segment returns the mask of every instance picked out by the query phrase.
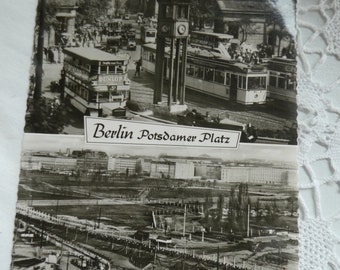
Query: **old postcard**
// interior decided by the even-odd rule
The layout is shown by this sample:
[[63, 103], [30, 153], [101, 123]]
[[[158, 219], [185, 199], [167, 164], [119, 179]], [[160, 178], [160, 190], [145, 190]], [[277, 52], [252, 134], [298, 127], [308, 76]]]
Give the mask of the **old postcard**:
[[[194, 1], [188, 0], [112, 1], [40, 0], [38, 4], [26, 117], [12, 257], [12, 269], [271, 269], [298, 269], [297, 149], [296, 98], [296, 53], [294, 36], [289, 26], [294, 24], [294, 17], [285, 18], [276, 0], [228, 0]], [[286, 1], [294, 15], [295, 1]]]
[[40, 268], [48, 265], [62, 269], [125, 269], [256, 269], [298, 269], [297, 185], [296, 146], [241, 144], [239, 148], [219, 151], [211, 147], [143, 146], [85, 144], [82, 136], [26, 134], [22, 154], [20, 182], [18, 192], [16, 227], [13, 254], [13, 270], [30, 264]]
[[83, 115], [140, 120], [226, 129], [243, 131], [242, 142], [296, 144], [296, 54], [294, 38], [286, 26], [287, 22], [273, 0], [249, 1], [226, 0], [222, 1], [116, 1], [80, 1], [42, 0], [38, 7], [33, 60], [31, 73], [25, 132], [41, 133], [84, 134]]

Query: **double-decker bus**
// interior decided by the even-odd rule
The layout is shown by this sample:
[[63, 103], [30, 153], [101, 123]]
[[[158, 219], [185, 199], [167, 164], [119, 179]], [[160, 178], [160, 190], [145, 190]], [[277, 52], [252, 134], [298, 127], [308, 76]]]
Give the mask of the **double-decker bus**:
[[190, 45], [195, 48], [204, 49], [211, 51], [219, 52], [220, 53], [224, 55], [229, 56], [228, 49], [233, 39], [233, 36], [228, 34], [216, 33], [208, 32], [196, 31], [192, 31], [190, 35]]
[[269, 98], [283, 101], [287, 101], [291, 103], [296, 103], [296, 60], [294, 59], [277, 58], [273, 58], [268, 61], [269, 78], [268, 93]]
[[130, 85], [130, 81], [127, 77], [128, 56], [113, 55], [95, 48], [83, 47], [76, 48], [64, 48], [65, 57], [63, 70], [65, 75], [65, 83], [64, 94], [65, 100], [70, 102], [74, 107], [86, 115], [99, 116], [106, 115], [121, 116], [125, 115], [126, 102], [129, 96]]
[[[266, 102], [267, 88], [267, 77], [268, 75], [266, 67], [261, 65], [252, 66], [242, 63], [231, 61], [219, 54], [195, 49], [195, 50], [190, 49], [188, 52], [186, 72], [186, 88], [209, 95], [246, 105], [253, 104], [263, 104]], [[142, 63], [143, 69], [151, 73], [155, 73], [156, 48], [156, 44], [144, 44], [142, 52]], [[165, 76], [169, 77], [169, 54], [167, 53]]]

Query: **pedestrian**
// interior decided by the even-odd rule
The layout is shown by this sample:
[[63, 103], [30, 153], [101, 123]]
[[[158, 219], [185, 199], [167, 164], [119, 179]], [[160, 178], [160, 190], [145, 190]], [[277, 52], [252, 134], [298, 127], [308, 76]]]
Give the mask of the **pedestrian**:
[[142, 60], [143, 59], [139, 59], [136, 63], [136, 68], [135, 77], [140, 77], [141, 73], [140, 75], [141, 70]]

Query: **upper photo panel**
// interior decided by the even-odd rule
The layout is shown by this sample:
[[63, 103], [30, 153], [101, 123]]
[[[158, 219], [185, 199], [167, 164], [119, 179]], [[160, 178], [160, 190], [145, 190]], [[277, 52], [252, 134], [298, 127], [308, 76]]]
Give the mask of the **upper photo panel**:
[[263, 0], [56, 0], [38, 0], [37, 10], [27, 107], [25, 133], [84, 134], [84, 116], [90, 116], [139, 121], [156, 122], [210, 128], [242, 131], [241, 143], [297, 144], [296, 106], [296, 53], [294, 31], [295, 15], [295, 1]]

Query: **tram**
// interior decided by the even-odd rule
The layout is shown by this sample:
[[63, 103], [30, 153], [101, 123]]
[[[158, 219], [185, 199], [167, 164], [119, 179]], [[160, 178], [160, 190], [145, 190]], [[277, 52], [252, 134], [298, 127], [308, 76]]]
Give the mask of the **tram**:
[[[246, 105], [255, 104], [263, 104], [266, 102], [267, 90], [267, 78], [268, 74], [265, 66], [257, 65], [252, 66], [245, 64], [232, 61], [220, 54], [197, 49], [188, 49], [187, 65], [186, 70], [186, 88], [212, 96]], [[155, 74], [156, 44], [146, 44], [142, 46], [142, 66], [145, 71]], [[168, 58], [165, 62], [167, 67], [164, 72], [168, 78], [169, 72], [169, 63]], [[169, 57], [168, 52], [166, 57]]]
[[268, 97], [276, 100], [287, 101], [291, 103], [296, 103], [296, 86], [297, 82], [296, 81], [296, 60], [294, 59], [277, 58], [273, 58], [268, 61], [269, 78], [268, 93]]
[[142, 26], [141, 29], [141, 40], [142, 44], [149, 43], [154, 43], [156, 42], [156, 38], [157, 30], [155, 28]]
[[64, 90], [64, 98], [74, 107], [85, 115], [98, 116], [108, 115], [119, 116], [125, 116], [126, 106], [126, 102], [129, 96], [130, 88], [130, 81], [127, 77], [127, 73], [128, 57], [115, 55], [94, 48], [84, 47], [76, 47], [74, 48], [64, 48], [64, 56], [65, 54], [63, 72], [65, 77]]

